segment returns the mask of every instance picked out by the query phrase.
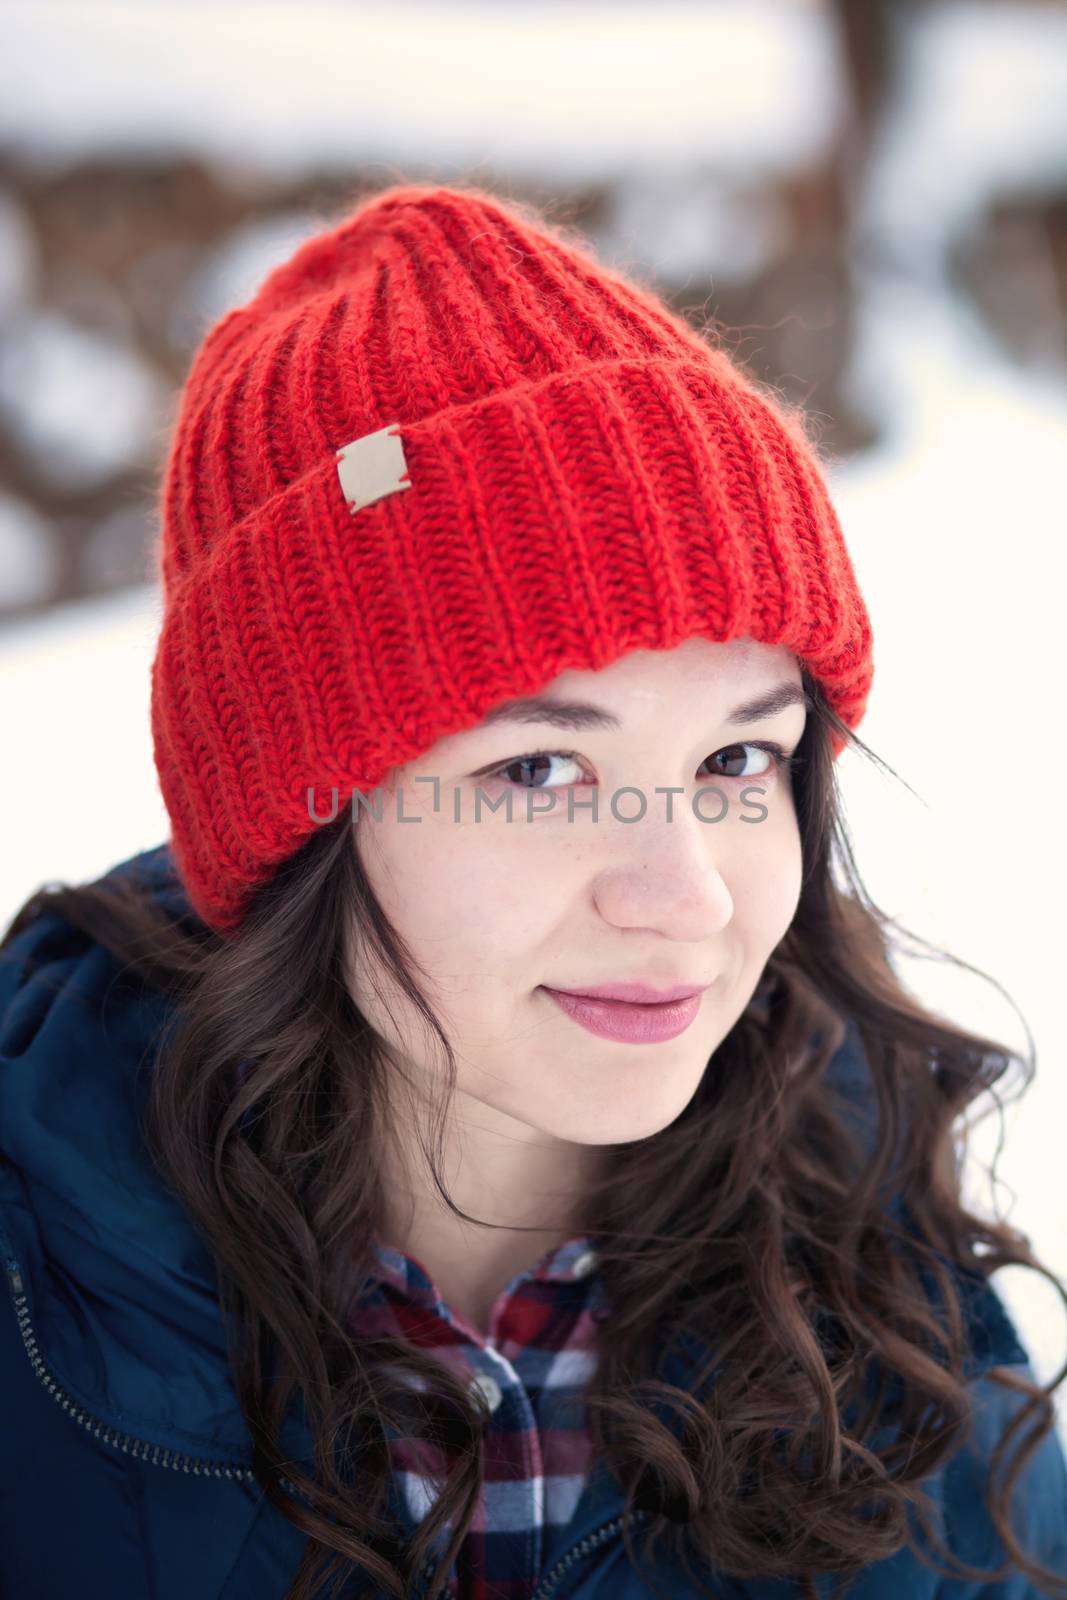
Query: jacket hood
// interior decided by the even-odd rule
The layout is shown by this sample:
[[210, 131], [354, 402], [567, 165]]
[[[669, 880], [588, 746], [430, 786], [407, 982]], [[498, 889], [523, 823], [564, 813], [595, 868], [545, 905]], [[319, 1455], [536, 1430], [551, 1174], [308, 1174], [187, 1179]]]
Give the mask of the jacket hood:
[[[183, 1204], [166, 1189], [140, 1134], [155, 1058], [174, 1003], [123, 969], [118, 959], [52, 912], [22, 930], [0, 954], [0, 1243], [28, 1354], [39, 1376], [87, 1419], [162, 1450], [247, 1469], [253, 1460], [250, 1440], [232, 1383], [212, 1257]], [[1011, 1323], [983, 1278], [965, 1284], [976, 1373], [997, 1361], [1026, 1361]], [[849, 1105], [860, 1137], [873, 1136], [873, 1093], [860, 1036], [852, 1021], [828, 1069]], [[190, 912], [168, 844], [132, 856], [105, 876], [135, 876], [172, 917]], [[299, 1396], [282, 1430], [286, 1453], [310, 1470], [314, 1452]]]

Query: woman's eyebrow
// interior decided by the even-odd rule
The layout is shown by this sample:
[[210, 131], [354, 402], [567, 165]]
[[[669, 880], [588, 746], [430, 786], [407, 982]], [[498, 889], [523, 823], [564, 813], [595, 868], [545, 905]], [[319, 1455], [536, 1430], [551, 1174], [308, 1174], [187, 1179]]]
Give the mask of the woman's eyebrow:
[[[566, 730], [608, 729], [619, 730], [622, 725], [613, 713], [588, 702], [550, 699], [542, 695], [508, 700], [489, 711], [483, 718], [483, 725], [488, 726], [506, 722], [524, 723], [541, 722]], [[784, 681], [757, 697], [736, 707], [723, 719], [730, 724], [746, 723], [767, 718], [794, 704], [802, 704], [809, 711], [812, 703], [801, 685], [792, 681]]]

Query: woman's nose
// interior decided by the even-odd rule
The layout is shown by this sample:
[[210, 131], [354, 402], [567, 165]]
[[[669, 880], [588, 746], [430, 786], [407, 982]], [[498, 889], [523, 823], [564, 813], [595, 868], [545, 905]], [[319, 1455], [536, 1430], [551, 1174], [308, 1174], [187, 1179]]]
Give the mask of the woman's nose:
[[[594, 882], [595, 903], [604, 919], [619, 927], [649, 927], [678, 939], [697, 940], [713, 937], [728, 924], [734, 908], [721, 868], [726, 839], [719, 843], [715, 827], [679, 810], [675, 805], [673, 819], [643, 817], [636, 823], [618, 826], [609, 862], [603, 864]], [[705, 813], [713, 817], [717, 809], [712, 805]]]

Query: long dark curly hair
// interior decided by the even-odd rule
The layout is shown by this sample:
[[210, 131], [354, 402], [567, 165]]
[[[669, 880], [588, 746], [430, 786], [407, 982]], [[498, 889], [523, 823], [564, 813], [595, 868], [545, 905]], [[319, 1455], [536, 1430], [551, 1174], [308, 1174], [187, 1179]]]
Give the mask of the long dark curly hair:
[[[851, 1574], [913, 1542], [908, 1506], [929, 1526], [923, 1481], [958, 1451], [968, 1431], [967, 1335], [955, 1266], [986, 1276], [1008, 1262], [1032, 1267], [1067, 1294], [1021, 1233], [964, 1207], [956, 1120], [1015, 1064], [1028, 1088], [1036, 1063], [928, 1012], [908, 993], [890, 960], [904, 930], [872, 904], [860, 881], [841, 814], [830, 735], [885, 766], [840, 720], [805, 671], [810, 710], [793, 777], [804, 877], [794, 920], [767, 963], [758, 992], [720, 1045], [691, 1102], [662, 1132], [609, 1150], [609, 1165], [586, 1196], [582, 1221], [597, 1247], [611, 1321], [586, 1398], [593, 1446], [626, 1491], [626, 1508], [652, 1511], [638, 1550], [626, 1525], [626, 1553], [636, 1565], [661, 1539], [733, 1576], [794, 1578], [814, 1598], [816, 1572]], [[316, 830], [259, 892], [237, 937], [223, 940], [194, 917], [173, 921], [133, 878], [44, 886], [14, 917], [3, 944], [44, 910], [59, 912], [180, 1003], [155, 1065], [144, 1135], [164, 1182], [182, 1200], [213, 1252], [238, 1393], [264, 1494], [309, 1537], [286, 1600], [309, 1600], [359, 1565], [385, 1594], [399, 1597], [453, 1524], [427, 1597], [436, 1600], [475, 1512], [482, 1472], [485, 1411], [443, 1364], [399, 1339], [360, 1345], [345, 1314], [371, 1281], [385, 1207], [376, 1153], [390, 1102], [388, 1058], [345, 983], [347, 932], [355, 925], [441, 1042], [449, 1074], [427, 1150], [438, 1191], [455, 1215], [485, 1227], [453, 1204], [440, 1173], [443, 1128], [456, 1081], [453, 1048], [417, 984], [411, 953], [374, 898], [345, 816]], [[991, 1486], [1013, 1435], [1038, 1421], [988, 1506], [1010, 1560], [995, 1573], [960, 1564], [934, 1535], [934, 1550], [962, 1577], [991, 1580], [1017, 1568], [1044, 1585], [1051, 1576], [1017, 1544], [1009, 1519], [1011, 1489], [1028, 1456], [1055, 1425], [1052, 1390], [1000, 1368], [998, 1380], [1030, 1397], [996, 1449]], [[386, 1515], [387, 1427], [439, 1445], [450, 1468], [414, 1537], [400, 1541]], [[852, 1018], [866, 1051], [878, 1121], [874, 1150], [864, 1150], [825, 1071]], [[293, 1394], [302, 1395], [316, 1447], [314, 1477], [292, 1471], [278, 1439]], [[684, 1389], [657, 1377], [665, 1348], [714, 1333], [714, 1373], [700, 1368]], [[895, 1384], [896, 1445], [873, 1451], [866, 1441], [885, 1416], [886, 1384], [871, 1386], [873, 1371]], [[930, 1273], [945, 1313], [936, 1315], [919, 1274]], [[282, 1464], [303, 1499], [279, 1486]]]

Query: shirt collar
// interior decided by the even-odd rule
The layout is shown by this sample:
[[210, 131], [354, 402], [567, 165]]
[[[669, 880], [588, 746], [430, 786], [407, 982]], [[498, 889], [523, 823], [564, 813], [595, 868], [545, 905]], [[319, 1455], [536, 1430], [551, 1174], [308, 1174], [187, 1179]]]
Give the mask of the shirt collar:
[[[505, 1287], [509, 1296], [526, 1284], [534, 1282], [552, 1282], [562, 1284], [587, 1282], [591, 1308], [603, 1304], [603, 1293], [595, 1248], [589, 1235], [577, 1235], [551, 1248], [532, 1264], [515, 1275]], [[431, 1310], [441, 1310], [442, 1303], [431, 1275], [424, 1264], [416, 1257], [379, 1241], [375, 1248], [379, 1280], [389, 1284], [414, 1303]]]

